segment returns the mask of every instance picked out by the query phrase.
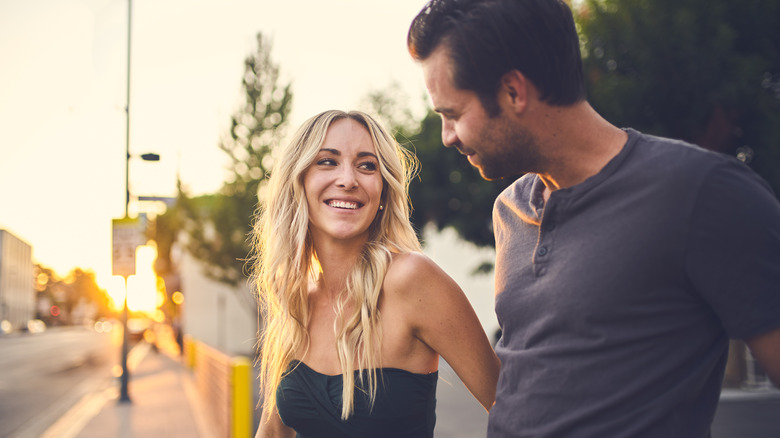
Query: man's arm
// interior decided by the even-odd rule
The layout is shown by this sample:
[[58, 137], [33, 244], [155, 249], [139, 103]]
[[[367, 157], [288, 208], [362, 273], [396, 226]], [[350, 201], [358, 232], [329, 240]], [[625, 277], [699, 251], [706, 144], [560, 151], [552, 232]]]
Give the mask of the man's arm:
[[758, 361], [776, 387], [780, 388], [780, 327], [767, 333], [745, 340], [750, 349], [752, 354]]

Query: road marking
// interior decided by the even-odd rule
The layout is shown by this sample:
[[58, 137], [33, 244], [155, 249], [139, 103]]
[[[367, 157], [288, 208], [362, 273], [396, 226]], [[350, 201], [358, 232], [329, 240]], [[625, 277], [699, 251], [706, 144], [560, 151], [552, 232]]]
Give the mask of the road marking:
[[86, 395], [64, 415], [48, 429], [42, 434], [40, 438], [75, 438], [84, 428], [102, 409], [109, 399], [117, 399], [118, 391], [114, 388], [110, 388], [103, 391]]
[[[94, 417], [98, 415], [109, 400], [116, 400], [118, 397], [118, 390], [115, 386], [101, 391], [87, 394], [40, 436], [40, 438], [75, 438]], [[150, 350], [150, 344], [143, 342], [139, 342], [128, 354], [127, 362], [129, 371], [134, 371]]]

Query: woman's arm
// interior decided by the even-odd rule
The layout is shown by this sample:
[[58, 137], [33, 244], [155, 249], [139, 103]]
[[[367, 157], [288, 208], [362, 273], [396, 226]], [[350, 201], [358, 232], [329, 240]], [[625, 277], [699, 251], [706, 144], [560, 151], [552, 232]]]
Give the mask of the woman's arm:
[[757, 336], [746, 341], [753, 355], [758, 361], [773, 383], [780, 388], [780, 327], [767, 333]]
[[295, 438], [295, 431], [284, 424], [281, 419], [277, 411], [275, 405], [267, 415], [265, 410], [263, 410], [260, 421], [259, 427], [255, 436], [255, 438]]
[[456, 282], [431, 260], [424, 255], [411, 253], [396, 258], [388, 275], [392, 276], [391, 285], [403, 295], [403, 304], [415, 336], [447, 361], [468, 389], [486, 410], [490, 409], [495, 401], [495, 395], [500, 363], [469, 301]]

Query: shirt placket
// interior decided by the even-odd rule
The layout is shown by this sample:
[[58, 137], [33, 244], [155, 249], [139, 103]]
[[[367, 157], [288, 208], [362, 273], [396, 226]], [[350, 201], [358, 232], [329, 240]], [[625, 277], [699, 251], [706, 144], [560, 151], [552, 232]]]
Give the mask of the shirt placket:
[[537, 278], [542, 277], [547, 274], [550, 260], [553, 254], [555, 233], [557, 226], [555, 215], [556, 206], [552, 196], [547, 202], [545, 206], [540, 212], [541, 219], [538, 231], [538, 237], [536, 246], [534, 250], [533, 259], [534, 273]]

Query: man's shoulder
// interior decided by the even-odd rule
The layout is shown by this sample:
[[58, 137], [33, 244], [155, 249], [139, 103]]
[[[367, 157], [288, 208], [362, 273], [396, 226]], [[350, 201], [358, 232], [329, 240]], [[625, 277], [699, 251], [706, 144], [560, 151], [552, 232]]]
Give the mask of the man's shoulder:
[[523, 196], [526, 200], [530, 199], [531, 194], [533, 191], [536, 184], [540, 183], [538, 176], [534, 173], [526, 173], [518, 178], [501, 192], [497, 198], [501, 200], [517, 199]]
[[625, 130], [629, 134], [629, 138], [635, 142], [635, 149], [639, 151], [638, 155], [644, 160], [654, 159], [662, 162], [667, 161], [676, 163], [682, 165], [694, 164], [698, 166], [705, 164], [716, 165], [725, 161], [737, 159], [721, 153], [705, 149], [699, 146], [680, 139], [676, 139], [643, 133], [633, 129], [629, 128]]
[[494, 210], [501, 205], [507, 205], [513, 208], [518, 208], [514, 206], [522, 205], [524, 210], [526, 208], [530, 209], [530, 201], [535, 192], [539, 190], [538, 184], [543, 184], [536, 173], [526, 173], [504, 189], [497, 197], [494, 204]]
[[[531, 224], [538, 224], [538, 214], [534, 210], [533, 205], [541, 205], [542, 201], [538, 199], [534, 203], [533, 197], [541, 197], [543, 184], [537, 174], [531, 173], [527, 173], [518, 179], [501, 192], [494, 202], [493, 211], [493, 215], [494, 227], [500, 222], [504, 220], [509, 220], [513, 223], [518, 219], [523, 222]], [[494, 232], [499, 232], [494, 228]]]
[[768, 183], [745, 163], [730, 155], [705, 149], [696, 145], [683, 141], [643, 134], [633, 131], [635, 141], [633, 157], [621, 172], [623, 181], [633, 181], [637, 184], [651, 185], [659, 190], [673, 190], [685, 196], [698, 199], [703, 194], [710, 193], [719, 199], [723, 198], [717, 193], [732, 192], [741, 192], [746, 199], [752, 199], [756, 196], [765, 197], [768, 192], [774, 198], [774, 193]]
[[626, 129], [633, 144], [631, 157], [623, 169], [624, 173], [637, 176], [644, 174], [653, 179], [655, 184], [661, 183], [665, 181], [671, 184], [694, 183], [703, 179], [717, 168], [736, 166], [746, 172], [751, 172], [747, 166], [735, 157], [723, 153], [705, 149], [697, 145], [681, 140], [647, 134], [631, 129]]

